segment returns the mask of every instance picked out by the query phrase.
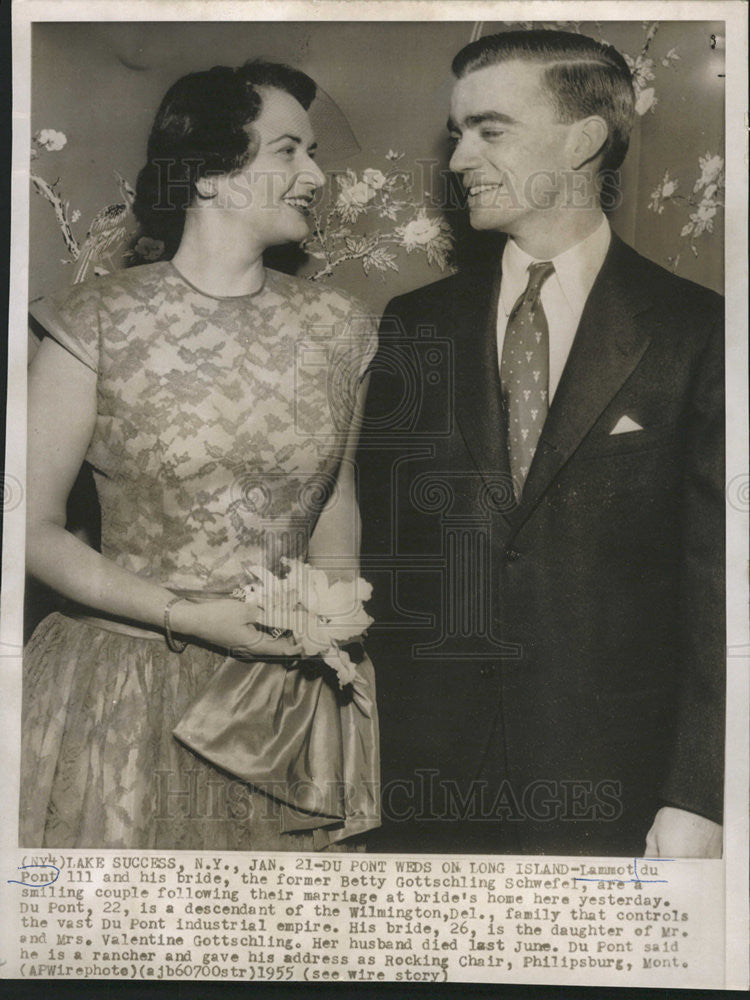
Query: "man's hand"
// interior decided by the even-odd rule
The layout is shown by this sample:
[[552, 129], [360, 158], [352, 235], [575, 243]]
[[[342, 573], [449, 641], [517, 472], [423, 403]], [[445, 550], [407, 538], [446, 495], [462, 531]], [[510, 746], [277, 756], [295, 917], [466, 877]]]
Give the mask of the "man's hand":
[[662, 807], [657, 813], [653, 824], [647, 835], [644, 856], [655, 858], [661, 857], [680, 858], [720, 858], [722, 854], [722, 826], [700, 815], [684, 810], [672, 807]]

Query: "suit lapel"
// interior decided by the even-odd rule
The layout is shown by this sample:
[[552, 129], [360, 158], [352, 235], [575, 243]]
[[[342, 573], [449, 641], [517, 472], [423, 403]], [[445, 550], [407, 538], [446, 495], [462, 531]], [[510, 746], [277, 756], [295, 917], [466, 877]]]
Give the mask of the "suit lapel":
[[473, 271], [453, 303], [453, 324], [456, 359], [456, 421], [466, 445], [478, 469], [489, 486], [496, 488], [510, 474], [505, 431], [506, 422], [502, 399], [497, 352], [496, 319], [501, 273], [499, 266]]
[[652, 295], [639, 265], [640, 257], [613, 234], [610, 249], [586, 303], [570, 353], [541, 434], [540, 441], [526, 481], [520, 504], [510, 515], [511, 522], [516, 529], [527, 518], [562, 467], [573, 454], [598, 418], [632, 372], [647, 348], [652, 331], [637, 318], [649, 305]]

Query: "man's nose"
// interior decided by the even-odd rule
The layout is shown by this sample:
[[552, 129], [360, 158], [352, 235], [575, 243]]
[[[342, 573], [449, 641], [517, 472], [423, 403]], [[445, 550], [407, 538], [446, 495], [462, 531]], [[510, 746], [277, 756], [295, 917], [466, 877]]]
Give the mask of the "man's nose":
[[449, 167], [452, 171], [460, 173], [476, 167], [478, 163], [478, 151], [475, 143], [470, 136], [462, 136], [458, 141], [454, 149], [449, 162]]

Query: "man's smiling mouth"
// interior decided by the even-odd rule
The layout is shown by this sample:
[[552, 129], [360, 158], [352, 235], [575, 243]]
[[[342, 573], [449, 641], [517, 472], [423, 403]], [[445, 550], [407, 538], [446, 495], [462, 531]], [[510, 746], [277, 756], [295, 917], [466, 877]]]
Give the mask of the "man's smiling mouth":
[[489, 191], [496, 191], [502, 188], [503, 186], [502, 182], [497, 182], [493, 183], [484, 183], [471, 185], [467, 189], [467, 193], [470, 198], [477, 197]]

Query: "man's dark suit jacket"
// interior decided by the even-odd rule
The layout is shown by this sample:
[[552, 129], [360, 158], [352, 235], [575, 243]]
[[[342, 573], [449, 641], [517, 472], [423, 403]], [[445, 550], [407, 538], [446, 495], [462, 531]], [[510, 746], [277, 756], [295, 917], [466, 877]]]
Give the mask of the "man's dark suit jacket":
[[[721, 297], [650, 263], [615, 237], [586, 304], [568, 361], [552, 402], [519, 505], [512, 499], [494, 329], [500, 278], [496, 260], [392, 300], [382, 320], [380, 351], [374, 362], [359, 461], [363, 535], [363, 570], [376, 586], [370, 648], [378, 677], [385, 823], [374, 850], [640, 855], [656, 811], [664, 803], [721, 821], [724, 723], [724, 483], [723, 322]], [[610, 434], [623, 416], [643, 429]]]

